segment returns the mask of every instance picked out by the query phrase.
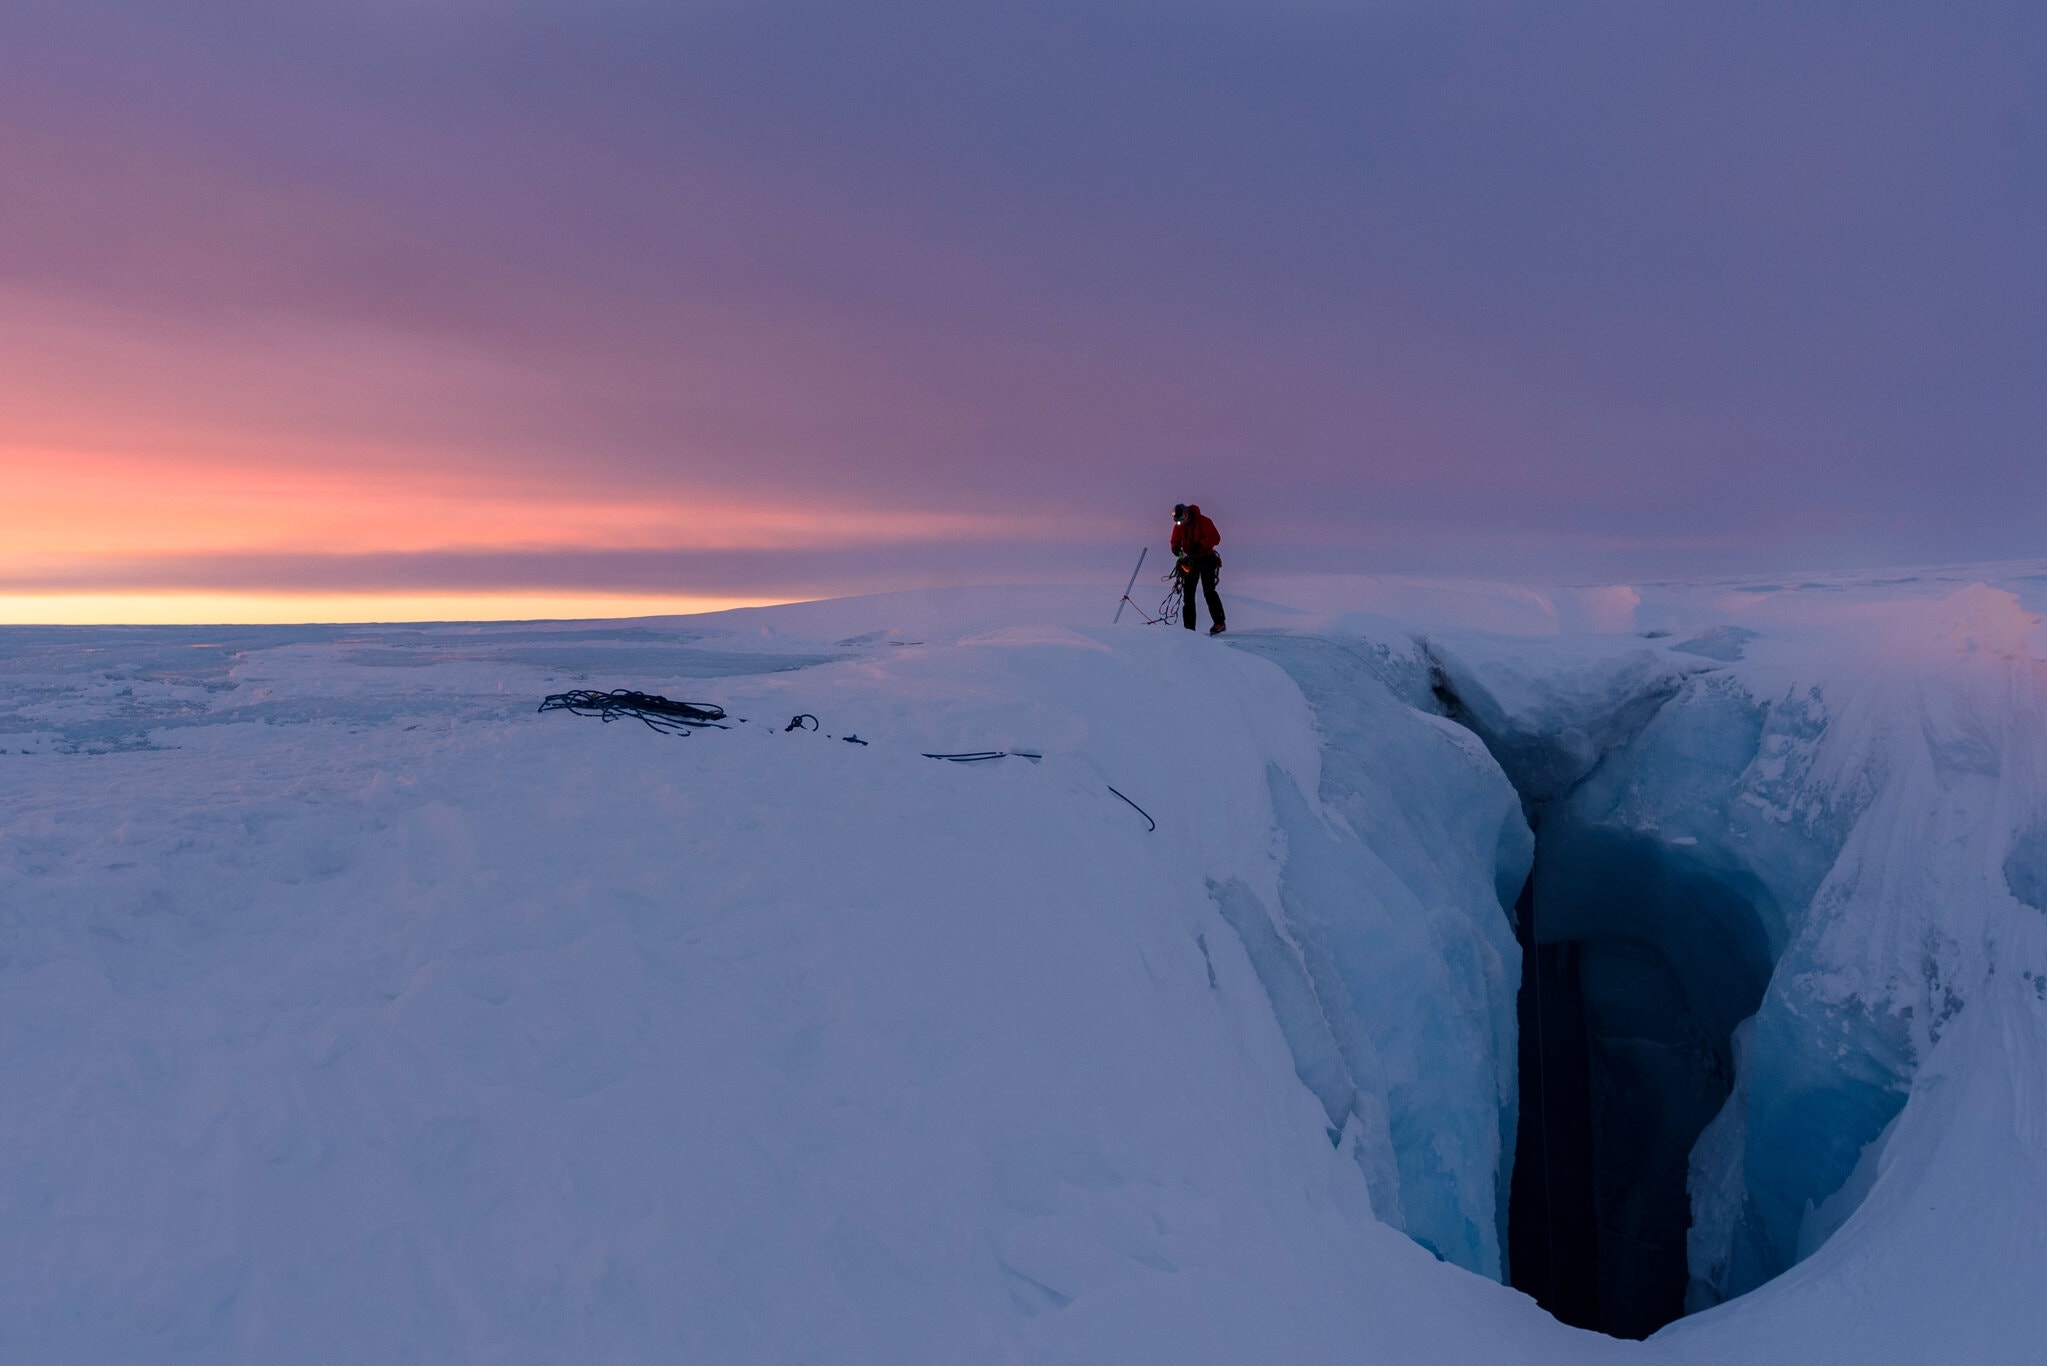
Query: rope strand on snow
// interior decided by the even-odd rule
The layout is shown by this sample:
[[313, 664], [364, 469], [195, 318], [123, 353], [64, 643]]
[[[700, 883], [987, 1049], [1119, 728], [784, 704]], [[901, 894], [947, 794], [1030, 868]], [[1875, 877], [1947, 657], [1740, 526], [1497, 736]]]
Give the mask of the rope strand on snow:
[[[607, 692], [581, 689], [545, 697], [537, 711], [564, 710], [576, 715], [595, 716], [607, 723], [622, 717], [635, 717], [657, 732], [687, 735], [692, 729], [709, 728], [729, 729], [726, 710], [716, 704], [675, 701], [662, 696], [620, 688]], [[1044, 757], [1039, 751], [924, 752], [923, 757], [957, 763], [976, 763], [1017, 756], [1038, 764]], [[784, 728], [785, 732], [803, 729], [815, 731], [821, 727], [816, 715], [799, 712]], [[1141, 807], [1111, 785], [1107, 789], [1146, 820], [1150, 831], [1157, 831], [1157, 822]], [[866, 746], [869, 742], [852, 733], [843, 738], [846, 742]]]
[[1142, 808], [1124, 794], [1109, 785], [1108, 790], [1129, 805], [1148, 821], [1149, 831], [1155, 832], [1157, 828], [1156, 821]]
[[976, 751], [953, 753], [923, 753], [923, 757], [961, 763], [979, 762], [1007, 757], [1020, 757], [1035, 763], [1041, 761], [1044, 757], [1042, 753], [1022, 751]]

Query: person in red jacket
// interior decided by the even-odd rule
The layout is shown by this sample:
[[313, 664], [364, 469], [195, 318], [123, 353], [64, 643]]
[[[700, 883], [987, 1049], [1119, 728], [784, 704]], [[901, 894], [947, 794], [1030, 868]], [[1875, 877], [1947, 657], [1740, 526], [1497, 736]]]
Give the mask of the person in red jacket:
[[1209, 635], [1222, 634], [1225, 629], [1225, 611], [1217, 587], [1221, 561], [1216, 549], [1221, 538], [1214, 523], [1200, 511], [1199, 505], [1175, 504], [1171, 548], [1176, 557], [1175, 573], [1179, 575], [1183, 601], [1183, 625], [1192, 631], [1196, 624], [1195, 585], [1200, 584], [1212, 621]]

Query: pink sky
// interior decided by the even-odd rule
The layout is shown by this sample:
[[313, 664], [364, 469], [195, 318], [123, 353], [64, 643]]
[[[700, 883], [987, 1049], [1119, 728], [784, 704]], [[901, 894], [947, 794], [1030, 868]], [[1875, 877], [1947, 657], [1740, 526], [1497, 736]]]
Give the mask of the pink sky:
[[1597, 5], [1195, 6], [1180, 12], [1119, 2], [999, 16], [910, 3], [843, 11], [806, 4], [414, 13], [314, 3], [281, 11], [59, 6], [0, 19], [0, 464], [13, 499], [0, 555], [0, 617], [46, 620], [260, 611], [521, 614], [545, 606], [722, 604], [948, 582], [1109, 581], [1184, 498], [1218, 516], [1232, 570], [1454, 572], [1570, 579], [2038, 555], [2047, 505], [2047, 122], [2041, 13], [2020, 3], [1789, 16], [1763, 4], [1625, 15]]

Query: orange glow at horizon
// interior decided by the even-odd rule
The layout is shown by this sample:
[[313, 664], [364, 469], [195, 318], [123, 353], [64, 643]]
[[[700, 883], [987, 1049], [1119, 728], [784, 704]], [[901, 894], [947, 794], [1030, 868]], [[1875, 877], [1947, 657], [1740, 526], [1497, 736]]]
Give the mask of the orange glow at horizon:
[[0, 626], [356, 624], [445, 621], [572, 620], [696, 614], [777, 604], [789, 599], [587, 592], [420, 592], [364, 593], [296, 592], [174, 592], [0, 593]]
[[440, 468], [342, 473], [250, 464], [0, 447], [0, 473], [12, 505], [0, 551], [0, 575], [31, 578], [110, 559], [129, 561], [202, 554], [270, 553], [353, 554], [461, 550], [833, 548], [962, 538], [989, 533], [995, 519], [983, 516], [828, 507], [809, 508], [649, 491], [628, 498], [590, 495], [531, 479], [491, 478]]

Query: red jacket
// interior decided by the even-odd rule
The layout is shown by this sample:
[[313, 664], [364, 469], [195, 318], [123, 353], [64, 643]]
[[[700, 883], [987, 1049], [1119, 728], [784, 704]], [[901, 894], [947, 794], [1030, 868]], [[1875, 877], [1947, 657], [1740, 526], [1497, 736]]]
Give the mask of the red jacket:
[[1188, 505], [1184, 520], [1174, 525], [1171, 538], [1171, 550], [1176, 555], [1184, 555], [1191, 560], [1198, 560], [1213, 556], [1220, 541], [1220, 535], [1214, 523], [1200, 512], [1198, 505]]

